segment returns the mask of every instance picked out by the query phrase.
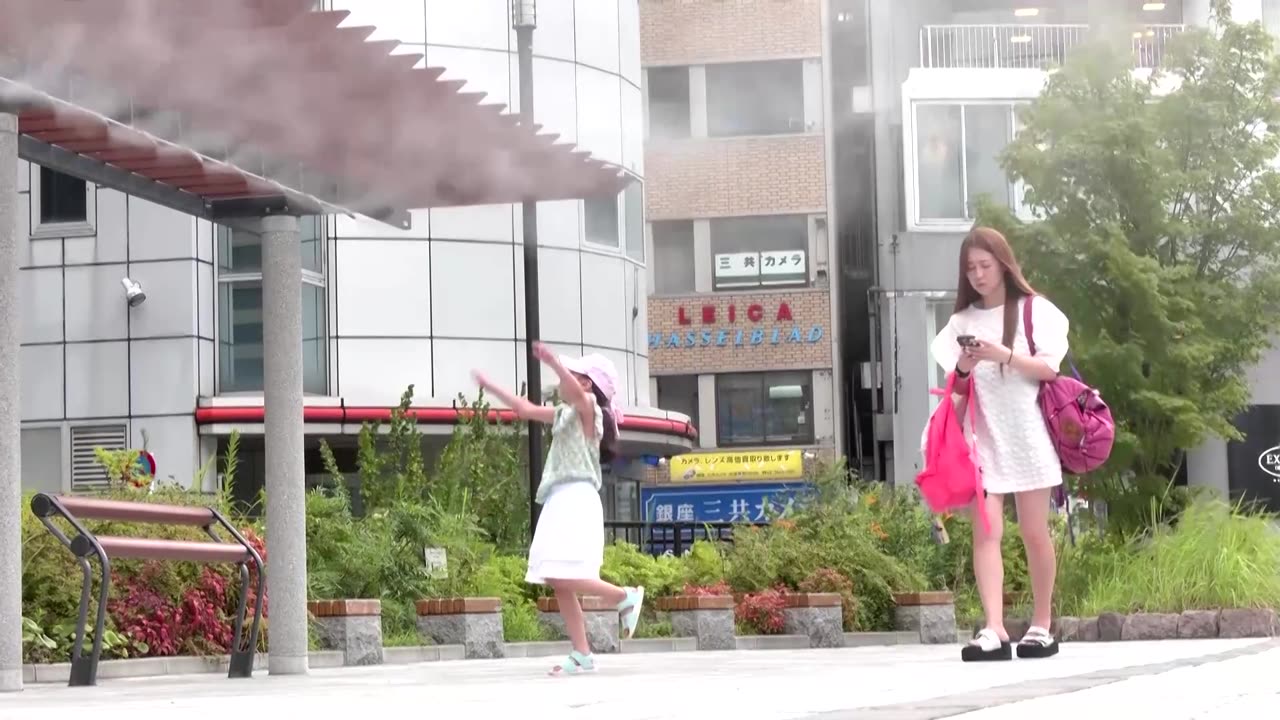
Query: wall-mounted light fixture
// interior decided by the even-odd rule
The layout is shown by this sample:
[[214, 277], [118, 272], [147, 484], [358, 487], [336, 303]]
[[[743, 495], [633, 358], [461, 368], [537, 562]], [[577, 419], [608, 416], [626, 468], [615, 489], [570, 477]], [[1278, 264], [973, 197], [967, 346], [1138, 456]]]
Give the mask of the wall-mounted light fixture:
[[139, 283], [127, 277], [123, 277], [121, 283], [125, 292], [126, 301], [130, 307], [136, 307], [142, 304], [146, 299], [146, 294]]

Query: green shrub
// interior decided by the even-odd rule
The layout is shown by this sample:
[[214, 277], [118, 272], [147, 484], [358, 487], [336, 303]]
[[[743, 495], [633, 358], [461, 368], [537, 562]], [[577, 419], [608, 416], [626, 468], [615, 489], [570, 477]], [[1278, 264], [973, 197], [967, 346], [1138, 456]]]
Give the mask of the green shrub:
[[927, 589], [928, 583], [924, 572], [891, 555], [886, 544], [891, 539], [872, 509], [880, 503], [861, 497], [841, 463], [813, 474], [814, 492], [800, 503], [789, 517], [764, 528], [738, 530], [734, 536], [734, 546], [729, 556], [729, 580], [738, 591], [760, 591], [777, 581], [793, 589], [820, 569], [835, 570], [852, 581], [857, 606], [852, 625], [861, 630], [880, 630], [893, 628], [893, 592]]
[[686, 581], [686, 571], [683, 559], [665, 555], [656, 558], [645, 553], [635, 546], [622, 541], [606, 546], [601, 571], [601, 578], [619, 586], [645, 586], [648, 597], [656, 597], [677, 594]]
[[702, 586], [712, 585], [726, 578], [727, 566], [726, 559], [722, 550], [722, 544], [698, 539], [683, 558], [684, 572], [683, 583]]
[[551, 633], [540, 623], [533, 587], [524, 581], [527, 570], [527, 560], [522, 557], [493, 555], [474, 575], [465, 594], [482, 597], [499, 597], [502, 601], [505, 639], [510, 642], [537, 641], [551, 639]]
[[1059, 606], [1062, 614], [1090, 616], [1102, 612], [1179, 612], [1190, 609], [1280, 607], [1280, 534], [1273, 516], [1204, 496], [1193, 499], [1171, 526], [1166, 525], [1126, 540], [1102, 539], [1089, 535], [1073, 548], [1064, 548], [1060, 554]]

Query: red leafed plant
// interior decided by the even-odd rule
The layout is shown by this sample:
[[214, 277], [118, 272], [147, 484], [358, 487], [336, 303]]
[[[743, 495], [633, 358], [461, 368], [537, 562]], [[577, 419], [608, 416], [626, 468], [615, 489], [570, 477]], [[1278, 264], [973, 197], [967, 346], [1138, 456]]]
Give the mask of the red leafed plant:
[[733, 595], [732, 589], [725, 580], [721, 580], [711, 585], [698, 585], [686, 584], [683, 590], [683, 595], [696, 597], [709, 596], [729, 596]]
[[232, 627], [225, 610], [227, 606], [227, 579], [207, 566], [202, 572], [199, 584], [184, 591], [179, 615], [179, 627], [183, 642], [183, 649], [199, 654], [216, 654], [228, 652], [232, 638]]
[[786, 592], [784, 588], [770, 588], [758, 592], [745, 594], [737, 604], [735, 614], [737, 622], [746, 625], [761, 634], [779, 634], [783, 632], [785, 622]]
[[228, 579], [211, 567], [203, 568], [197, 582], [183, 589], [177, 602], [160, 590], [166, 585], [159, 579], [163, 568], [150, 562], [138, 574], [122, 577], [116, 598], [109, 602], [108, 610], [117, 629], [131, 639], [147, 646], [147, 656], [174, 656], [182, 653], [219, 654], [227, 652], [231, 643], [232, 627], [226, 610], [228, 603]]
[[[253, 608], [256, 601], [256, 592], [259, 574], [259, 568], [250, 562], [249, 569], [250, 575], [249, 584], [245, 591], [247, 595], [246, 599], [247, 617], [252, 618]], [[262, 559], [265, 567], [268, 553], [265, 540], [251, 528], [243, 528], [241, 533], [245, 539], [256, 551]], [[264, 593], [263, 602], [263, 618], [268, 617], [269, 595]]]
[[176, 656], [181, 648], [181, 639], [178, 634], [178, 612], [170, 600], [151, 588], [148, 578], [149, 573], [144, 572], [123, 581], [119, 598], [109, 601], [108, 610], [117, 629], [132, 640], [146, 644], [150, 656]]

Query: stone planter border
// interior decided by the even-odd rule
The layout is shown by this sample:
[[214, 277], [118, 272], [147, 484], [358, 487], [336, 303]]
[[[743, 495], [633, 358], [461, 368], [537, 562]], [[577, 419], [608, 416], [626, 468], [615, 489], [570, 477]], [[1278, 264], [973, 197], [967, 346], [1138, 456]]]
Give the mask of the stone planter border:
[[380, 599], [340, 599], [308, 602], [308, 609], [313, 618], [319, 643], [323, 649], [342, 652], [344, 666], [357, 666], [378, 665], [384, 663]]
[[[1195, 610], [1171, 615], [1178, 618], [1178, 638], [1263, 638], [1280, 636], [1280, 615], [1273, 609], [1230, 609], [1226, 610]], [[215, 673], [226, 674], [229, 658], [224, 656], [185, 656], [104, 661], [100, 667], [100, 679], [137, 678]], [[383, 649], [386, 664], [400, 664], [458, 660], [468, 657], [465, 646], [459, 643]], [[1098, 641], [1099, 618], [1059, 617], [1053, 624], [1055, 633], [1064, 642]], [[806, 646], [808, 637], [794, 635], [736, 637], [729, 649], [741, 650], [798, 649]], [[653, 653], [693, 651], [697, 646], [693, 639], [677, 637], [623, 641], [625, 653]], [[845, 633], [846, 646], [866, 647], [911, 644], [919, 642], [917, 632], [894, 632]], [[66, 683], [70, 673], [69, 662], [43, 665], [22, 665], [23, 682], [27, 684]], [[504, 657], [534, 657], [560, 655], [568, 650], [565, 642], [539, 642], [535, 643], [503, 643]], [[1144, 623], [1153, 622], [1155, 627], [1169, 627], [1166, 620], [1147, 621], [1149, 614], [1136, 613], [1128, 615], [1111, 614], [1103, 616], [1119, 622], [1120, 634], [1114, 640], [1135, 639], [1134, 634]], [[689, 609], [672, 611], [673, 618], [702, 606], [732, 613], [732, 598], [725, 608], [710, 607], [723, 604], [723, 598], [702, 597], [698, 598], [658, 598], [654, 605], [671, 607], [670, 601], [689, 600]], [[495, 599], [466, 598], [443, 601], [423, 601], [418, 608], [457, 608], [453, 600], [478, 600], [483, 602], [463, 603], [462, 607], [478, 608], [491, 607], [500, 616], [500, 602]], [[346, 662], [342, 651], [317, 651], [309, 653], [311, 669], [342, 667]], [[260, 652], [255, 664], [265, 666], [268, 655]], [[1096, 633], [1091, 637], [1081, 637], [1090, 627]], [[953, 641], [963, 643], [969, 638], [956, 636]], [[1127, 622], [1129, 629], [1128, 637], [1123, 633]]]
[[787, 593], [784, 611], [784, 634], [807, 636], [810, 648], [832, 648], [845, 646], [843, 627], [842, 597], [835, 593]]
[[[621, 650], [619, 630], [619, 618], [616, 607], [595, 596], [584, 596], [579, 598], [583, 610], [589, 645], [594, 653], [615, 653]], [[536, 600], [540, 623], [559, 639], [567, 639], [563, 619], [560, 614], [558, 600], [554, 597], [541, 597]]]
[[499, 598], [435, 598], [419, 600], [416, 604], [418, 618], [417, 623], [421, 636], [437, 645], [462, 645], [465, 658], [493, 659], [505, 657], [505, 648], [501, 602]]
[[659, 597], [655, 600], [655, 608], [660, 611], [673, 612], [699, 610], [733, 610], [736, 605], [734, 597], [729, 595], [719, 596], [680, 596]]
[[1280, 617], [1275, 609], [1245, 609], [1190, 610], [1179, 613], [1134, 613], [1130, 614], [1106, 613], [1091, 618], [1060, 617], [1054, 621], [1053, 633], [1062, 642], [1087, 642], [1142, 641], [1176, 639], [1231, 639], [1280, 637]]
[[668, 612], [674, 636], [695, 638], [697, 650], [732, 650], [738, 647], [734, 615], [736, 604], [735, 598], [729, 595], [717, 596], [699, 596], [682, 595], [656, 598], [655, 606], [658, 610]]
[[896, 606], [894, 612], [895, 630], [918, 633], [921, 644], [950, 644], [954, 642], [957, 635], [953, 592], [945, 591], [895, 593], [893, 597]]

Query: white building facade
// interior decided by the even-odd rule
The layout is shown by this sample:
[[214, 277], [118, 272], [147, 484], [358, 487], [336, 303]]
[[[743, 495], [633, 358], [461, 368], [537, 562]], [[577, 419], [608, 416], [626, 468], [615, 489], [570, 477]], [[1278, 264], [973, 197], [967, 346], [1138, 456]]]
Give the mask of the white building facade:
[[[257, 235], [220, 226], [20, 161], [17, 171], [21, 265], [22, 471], [24, 488], [63, 491], [92, 486], [103, 478], [93, 462], [93, 447], [146, 448], [156, 456], [160, 480], [189, 486], [232, 429], [243, 432], [250, 478], [261, 468], [263, 357], [261, 247]], [[520, 205], [412, 211], [412, 229], [402, 230], [362, 217], [301, 218], [308, 474], [321, 473], [311, 457], [319, 437], [342, 438], [359, 430], [359, 420], [395, 406], [408, 384], [415, 387], [415, 407], [439, 410], [441, 435], [460, 392], [475, 398], [472, 368], [518, 390], [525, 382], [523, 258]], [[536, 119], [546, 130], [635, 176], [636, 181], [615, 199], [539, 203], [538, 225], [541, 338], [563, 354], [602, 353], [614, 362], [621, 377], [619, 402], [630, 417], [623, 436], [636, 454], [679, 450], [697, 437], [686, 418], [650, 408], [648, 367], [638, 0], [539, 0], [533, 59]], [[351, 11], [346, 26], [376, 26], [369, 40], [398, 40], [404, 53], [425, 53], [427, 66], [446, 68], [443, 78], [465, 80], [464, 92], [486, 92], [486, 101], [519, 110], [515, 37], [506, 0], [333, 0], [333, 9]], [[127, 277], [139, 284], [147, 299], [131, 307], [120, 282]]]

